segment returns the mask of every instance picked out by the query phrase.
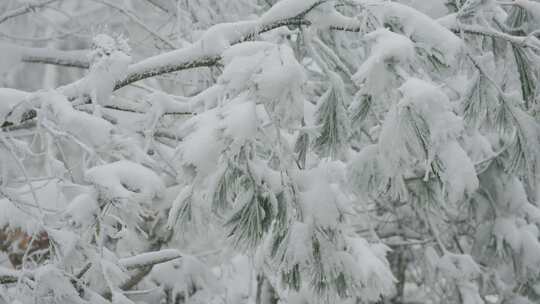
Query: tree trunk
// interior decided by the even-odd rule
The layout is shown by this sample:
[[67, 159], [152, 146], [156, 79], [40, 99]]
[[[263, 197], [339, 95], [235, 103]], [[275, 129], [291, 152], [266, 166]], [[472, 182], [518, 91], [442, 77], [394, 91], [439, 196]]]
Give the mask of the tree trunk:
[[277, 304], [279, 299], [274, 289], [267, 279], [263, 274], [258, 274], [257, 279], [256, 304]]

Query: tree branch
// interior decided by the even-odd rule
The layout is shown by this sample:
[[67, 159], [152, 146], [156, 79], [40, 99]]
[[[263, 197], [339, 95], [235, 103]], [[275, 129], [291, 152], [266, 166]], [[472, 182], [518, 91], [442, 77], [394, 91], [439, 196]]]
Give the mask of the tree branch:
[[146, 70], [136, 71], [137, 64], [131, 65], [129, 69], [128, 76], [124, 79], [116, 83], [115, 88], [113, 89], [117, 90], [132, 83], [149, 78], [169, 73], [176, 72], [183, 70], [196, 68], [201, 67], [208, 67], [218, 65], [221, 59], [221, 56], [201, 56], [200, 58], [190, 59], [172, 64], [165, 64], [151, 68], [145, 69]]
[[[115, 91], [134, 82], [148, 78], [192, 68], [214, 66], [219, 64], [222, 58], [220, 53], [212, 54], [205, 52], [203, 47], [204, 41], [200, 40], [185, 48], [172, 51], [161, 54], [148, 58], [130, 66], [128, 72], [128, 76], [123, 80], [118, 82], [115, 87]], [[256, 22], [253, 29], [235, 33], [239, 36], [237, 39], [230, 41], [230, 45], [234, 45], [243, 42], [252, 40], [261, 34], [283, 26], [302, 25], [311, 25], [309, 21], [296, 17], [286, 19], [259, 26]]]
[[458, 24], [458, 25], [448, 28], [455, 33], [464, 33], [474, 35], [484, 36], [506, 41], [516, 46], [521, 47], [525, 47], [534, 49], [539, 50], [540, 45], [532, 43], [531, 37], [527, 36], [517, 36], [498, 31], [485, 27], [470, 25], [462, 24]]
[[16, 47], [22, 54], [22, 62], [33, 63], [50, 64], [68, 67], [73, 67], [86, 69], [89, 68], [89, 62], [86, 56], [88, 52], [87, 50], [64, 51], [47, 48]]
[[[115, 91], [134, 82], [161, 75], [176, 72], [183, 70], [201, 67], [208, 67], [218, 65], [221, 60], [221, 50], [218, 52], [211, 52], [205, 51], [205, 42], [213, 42], [211, 41], [204, 41], [204, 35], [202, 39], [187, 47], [160, 54], [143, 60], [137, 63], [130, 65], [127, 76], [122, 80], [117, 82], [115, 86]], [[315, 8], [315, 4], [296, 16], [267, 23], [255, 22], [251, 22], [251, 28], [246, 29], [242, 28], [232, 34], [237, 35], [228, 41], [231, 46], [243, 42], [253, 40], [259, 35], [283, 26], [311, 26], [311, 21], [304, 19], [305, 15]], [[74, 51], [65, 52], [57, 51], [54, 53], [48, 54], [43, 50], [41, 54], [39, 49], [32, 49], [35, 54], [31, 54], [30, 49], [26, 50], [30, 53], [23, 56], [23, 61], [30, 62], [63, 65], [84, 68], [88, 68], [88, 62], [72, 56]], [[358, 32], [361, 29], [357, 26], [339, 24], [329, 27], [333, 30], [337, 30]], [[76, 97], [76, 83], [62, 87], [62, 91], [70, 98]], [[240, 25], [240, 23], [230, 23], [226, 24], [219, 24], [209, 29], [207, 33], [221, 26], [231, 26]], [[104, 0], [94, 0], [107, 5], [113, 5], [109, 2]], [[114, 5], [117, 10], [123, 8]], [[129, 13], [124, 10], [123, 13]], [[316, 4], [323, 3], [323, 1]]]
[[163, 263], [183, 257], [182, 255], [178, 250], [172, 249], [165, 249], [163, 250], [143, 253], [139, 255], [134, 256], [120, 259], [119, 262], [122, 266], [129, 270], [151, 266]]
[[[312, 26], [311, 21], [304, 19], [306, 15], [317, 6], [326, 1], [320, 1], [315, 5], [310, 6], [295, 16], [269, 22], [258, 20], [218, 24], [208, 29], [201, 39], [184, 48], [163, 53], [143, 60], [129, 66], [127, 76], [115, 84], [114, 91], [135, 82], [160, 75], [193, 68], [214, 66], [220, 64], [222, 57], [222, 52], [228, 47], [244, 42], [253, 40], [263, 33], [285, 26]], [[89, 92], [83, 92], [85, 86], [81, 86], [81, 79], [57, 89], [70, 100], [75, 99], [80, 96], [89, 95]], [[328, 29], [350, 31], [359, 31], [359, 27], [349, 22], [330, 25]], [[35, 117], [35, 112], [34, 115], [25, 116], [25, 121]], [[213, 47], [216, 43], [221, 45], [217, 47]], [[216, 39], [224, 39], [217, 42]], [[95, 0], [101, 2], [104, 0]]]

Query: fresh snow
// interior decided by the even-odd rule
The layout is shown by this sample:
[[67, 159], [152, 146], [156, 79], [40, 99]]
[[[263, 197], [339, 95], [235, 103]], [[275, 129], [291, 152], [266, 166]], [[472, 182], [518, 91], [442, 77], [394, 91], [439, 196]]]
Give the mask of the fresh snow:
[[126, 160], [122, 160], [108, 164], [94, 167], [86, 171], [85, 177], [87, 181], [95, 184], [102, 193], [111, 199], [123, 199], [150, 200], [149, 204], [153, 198], [161, 196], [164, 189], [164, 184], [160, 177], [153, 171], [139, 164]]
[[42, 106], [44, 110], [43, 115], [54, 122], [62, 130], [66, 130], [80, 140], [86, 144], [95, 147], [102, 147], [110, 143], [114, 127], [111, 123], [103, 119], [84, 112], [75, 110], [70, 102], [63, 95], [53, 92], [40, 94], [38, 98], [43, 101]]
[[398, 65], [406, 67], [414, 61], [415, 57], [414, 43], [406, 37], [402, 35], [394, 33], [386, 29], [379, 29], [366, 35], [366, 39], [373, 42], [370, 53], [371, 54], [362, 64], [354, 75], [353, 80], [359, 85], [364, 85], [364, 90], [373, 94], [380, 94], [385, 90], [389, 76], [388, 65]]
[[448, 63], [452, 63], [460, 53], [463, 47], [462, 40], [450, 31], [431, 18], [419, 11], [411, 7], [395, 2], [384, 2], [373, 6], [373, 11], [378, 14], [383, 21], [387, 23], [392, 24], [397, 22], [396, 26], [400, 26], [404, 34], [421, 47], [428, 48], [428, 52], [432, 47], [445, 55], [445, 59]]
[[540, 19], [540, 3], [536, 2], [537, 1], [525, 0], [514, 0], [514, 5], [521, 7], [528, 11], [536, 20]]
[[7, 121], [12, 121], [17, 122], [18, 118], [10, 117], [14, 110], [18, 106], [24, 106], [24, 103], [27, 102], [31, 95], [31, 94], [23, 91], [7, 88], [0, 88], [0, 125]]
[[324, 0], [282, 0], [279, 1], [260, 17], [260, 21], [264, 24], [268, 24], [276, 21], [285, 19], [295, 17], [302, 13], [308, 12], [309, 9], [313, 8], [317, 4], [324, 2]]

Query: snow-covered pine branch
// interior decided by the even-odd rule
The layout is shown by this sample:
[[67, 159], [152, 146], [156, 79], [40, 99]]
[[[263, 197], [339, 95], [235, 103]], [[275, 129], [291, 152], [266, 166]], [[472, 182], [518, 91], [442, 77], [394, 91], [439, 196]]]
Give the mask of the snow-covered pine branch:
[[[0, 30], [6, 56], [0, 58], [2, 88], [0, 98], [0, 303], [171, 303], [258, 304], [423, 302], [479, 304], [506, 303], [536, 303], [540, 297], [537, 288], [540, 271], [540, 207], [540, 145], [537, 30], [540, 25], [537, 1], [308, 0], [148, 1], [70, 1], [43, 6], [29, 14], [15, 0], [0, 4], [10, 17]], [[77, 66], [85, 69], [66, 69], [60, 66]], [[21, 62], [48, 63], [17, 65]]]

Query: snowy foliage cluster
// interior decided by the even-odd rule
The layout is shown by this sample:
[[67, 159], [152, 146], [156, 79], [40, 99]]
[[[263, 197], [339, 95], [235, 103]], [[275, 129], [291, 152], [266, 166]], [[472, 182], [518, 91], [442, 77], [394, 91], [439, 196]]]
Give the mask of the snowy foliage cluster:
[[117, 304], [204, 304], [412, 303], [521, 304], [540, 302], [540, 0], [521, 0], [1, 0], [0, 13], [0, 304], [60, 303]]

